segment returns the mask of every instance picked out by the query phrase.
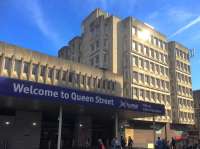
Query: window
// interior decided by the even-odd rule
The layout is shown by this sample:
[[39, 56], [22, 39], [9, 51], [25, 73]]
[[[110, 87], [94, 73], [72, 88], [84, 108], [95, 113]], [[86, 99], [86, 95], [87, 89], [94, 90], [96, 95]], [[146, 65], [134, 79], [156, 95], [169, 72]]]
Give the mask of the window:
[[154, 65], [151, 61], [150, 64], [150, 70], [154, 72]]
[[140, 94], [140, 98], [141, 96], [144, 100], [144, 90], [142, 89], [139, 90]]
[[156, 45], [157, 41], [157, 40], [154, 36], [153, 40], [153, 44]]
[[144, 74], [139, 74], [139, 81], [143, 83], [144, 83]]
[[138, 52], [141, 53], [142, 53], [142, 45], [140, 44], [138, 44]]
[[146, 91], [146, 98], [149, 99], [150, 99], [150, 91]]
[[145, 75], [145, 81], [148, 85], [150, 83], [149, 76]]
[[136, 27], [132, 27], [132, 35], [136, 35]]
[[11, 69], [11, 58], [5, 57], [5, 62], [4, 69], [8, 70]]
[[138, 66], [138, 58], [134, 56], [133, 57], [132, 61], [133, 59], [133, 66]]
[[92, 59], [94, 58], [90, 59], [90, 63], [93, 67], [94, 63], [94, 59]]
[[107, 45], [107, 39], [104, 39], [104, 47], [108, 46]]
[[143, 51], [146, 56], [148, 54], [146, 53], [147, 47], [145, 46], [143, 46]]
[[87, 78], [83, 75], [80, 75], [81, 79], [81, 84], [85, 85], [85, 78]]
[[74, 73], [73, 72], [69, 72], [69, 82], [72, 82], [73, 81]]
[[155, 50], [156, 60], [159, 60], [159, 53], [160, 52], [156, 51]]
[[24, 71], [22, 72], [27, 74], [29, 69], [29, 63], [28, 62], [24, 62], [23, 70]]
[[53, 69], [52, 68], [48, 68], [48, 77], [51, 78], [53, 77]]
[[153, 92], [151, 92], [151, 99], [155, 100], [155, 93]]
[[159, 65], [156, 65], [156, 70], [159, 75], [160, 71]]
[[153, 59], [154, 57], [154, 50], [152, 49], [150, 49], [150, 55]]
[[96, 50], [95, 49], [93, 44], [90, 45], [91, 51], [92, 51]]
[[143, 68], [143, 60], [139, 58], [139, 67]]
[[60, 70], [56, 69], [56, 79], [59, 80], [60, 74]]
[[137, 88], [133, 88], [133, 97], [138, 97], [138, 89]]
[[164, 56], [161, 52], [160, 58], [161, 62], [164, 62]]
[[155, 78], [153, 77], [151, 77], [151, 83], [154, 87], [155, 85]]
[[136, 50], [136, 42], [134, 40], [132, 43], [132, 50]]
[[133, 81], [138, 81], [138, 73], [134, 71], [133, 74]]
[[165, 72], [166, 76], [170, 75], [168, 73], [168, 68], [165, 68]]
[[95, 60], [97, 65], [99, 62], [99, 55], [96, 55]]
[[91, 77], [87, 77], [87, 85], [90, 86], [91, 84]]
[[20, 71], [21, 61], [19, 60], [15, 60], [15, 64], [14, 71], [16, 71], [19, 75]]
[[45, 77], [45, 73], [46, 67], [43, 65], [41, 65], [41, 69], [40, 76], [41, 76]]
[[157, 88], [160, 88], [160, 80], [158, 79], [156, 79], [157, 84], [155, 84], [159, 87]]
[[37, 75], [38, 71], [38, 65], [37, 64], [33, 64], [32, 67], [32, 73], [33, 75]]
[[99, 40], [97, 40], [96, 43], [96, 48], [99, 48]]
[[162, 66], [160, 67], [161, 73], [163, 76], [164, 74], [164, 67]]
[[66, 81], [66, 77], [67, 73], [66, 71], [63, 71], [62, 78], [63, 81]]

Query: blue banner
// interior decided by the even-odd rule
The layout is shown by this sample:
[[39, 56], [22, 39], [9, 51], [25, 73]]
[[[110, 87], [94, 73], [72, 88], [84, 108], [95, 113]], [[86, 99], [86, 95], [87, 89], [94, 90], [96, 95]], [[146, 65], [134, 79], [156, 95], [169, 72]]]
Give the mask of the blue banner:
[[56, 86], [39, 83], [28, 81], [21, 80], [8, 78], [4, 77], [0, 77], [0, 95], [6, 96], [21, 97], [26, 97], [26, 99], [38, 99], [43, 100], [47, 99], [48, 100], [61, 101], [65, 103], [85, 105], [89, 105], [104, 106], [112, 108], [119, 109], [134, 111], [141, 112], [163, 115], [165, 114], [165, 110], [164, 105], [156, 104], [129, 99], [115, 96], [111, 96], [103, 94], [85, 91], [76, 89], [72, 89], [65, 87]]

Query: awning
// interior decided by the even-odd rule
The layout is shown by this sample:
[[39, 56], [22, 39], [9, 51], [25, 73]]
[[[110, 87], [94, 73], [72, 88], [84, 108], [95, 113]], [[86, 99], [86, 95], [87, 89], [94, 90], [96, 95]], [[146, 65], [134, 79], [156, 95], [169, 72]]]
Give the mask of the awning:
[[7, 97], [22, 98], [26, 100], [30, 100], [35, 99], [41, 101], [55, 101], [59, 102], [63, 104], [78, 105], [93, 107], [98, 108], [104, 108], [124, 111], [131, 112], [138, 112], [146, 114], [157, 115], [163, 115], [165, 114], [165, 110], [164, 105], [146, 102], [120, 97], [97, 93], [86, 91], [64, 87], [57, 86], [44, 84], [35, 82], [9, 78], [5, 77], [0, 77], [0, 96]]

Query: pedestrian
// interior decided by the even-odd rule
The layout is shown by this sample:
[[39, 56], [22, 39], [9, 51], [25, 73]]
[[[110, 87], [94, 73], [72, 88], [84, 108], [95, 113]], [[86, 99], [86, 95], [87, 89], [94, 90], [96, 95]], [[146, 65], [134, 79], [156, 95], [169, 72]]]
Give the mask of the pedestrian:
[[133, 145], [133, 143], [134, 143], [132, 138], [129, 136], [128, 139], [128, 149], [132, 149]]
[[106, 149], [104, 144], [103, 143], [102, 139], [100, 139], [102, 138], [98, 139], [98, 149]]
[[124, 137], [122, 135], [121, 137], [121, 145], [122, 149], [124, 149], [126, 145], [126, 141]]
[[114, 137], [111, 142], [111, 149], [116, 149], [116, 138]]
[[116, 149], [121, 149], [121, 141], [116, 137], [115, 139]]
[[176, 149], [176, 141], [172, 136], [171, 145], [172, 149]]
[[160, 138], [161, 137], [158, 137], [155, 144], [155, 148], [158, 149], [162, 149], [162, 142]]

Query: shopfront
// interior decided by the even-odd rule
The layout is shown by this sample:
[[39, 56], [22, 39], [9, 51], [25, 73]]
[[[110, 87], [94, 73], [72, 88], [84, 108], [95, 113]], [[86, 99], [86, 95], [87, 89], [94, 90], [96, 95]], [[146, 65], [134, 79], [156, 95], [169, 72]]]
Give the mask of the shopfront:
[[57, 86], [48, 85], [29, 81], [25, 81], [3, 77], [0, 77], [0, 115], [1, 125], [0, 129], [1, 133], [0, 135], [1, 147], [7, 149], [22, 148], [37, 149], [35, 148], [49, 149], [78, 147], [95, 146], [98, 138], [103, 138], [104, 143], [108, 145], [113, 136], [123, 135], [122, 127], [125, 127], [125, 122], [136, 117], [140, 117], [162, 115], [166, 113], [163, 105], [155, 104], [114, 96], [92, 92]]

